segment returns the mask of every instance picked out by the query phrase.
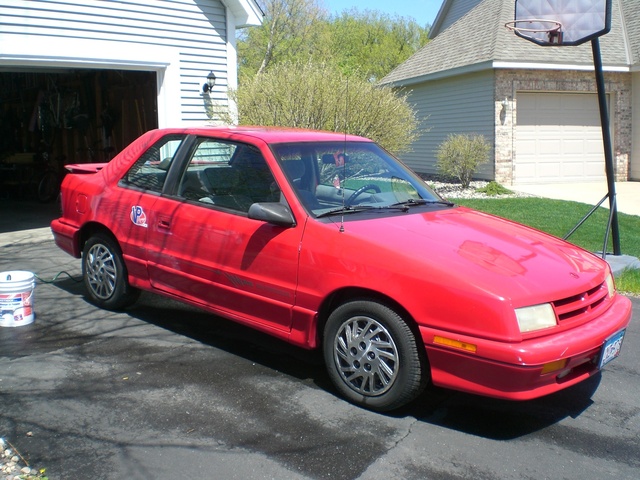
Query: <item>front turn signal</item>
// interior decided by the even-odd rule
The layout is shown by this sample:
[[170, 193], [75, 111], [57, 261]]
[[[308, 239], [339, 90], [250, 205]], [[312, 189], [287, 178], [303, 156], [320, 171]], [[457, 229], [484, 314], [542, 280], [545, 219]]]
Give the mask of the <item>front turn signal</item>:
[[562, 359], [556, 361], [547, 363], [543, 365], [541, 373], [542, 375], [561, 370], [565, 368], [568, 362], [568, 359]]
[[455, 348], [457, 348], [474, 353], [478, 350], [476, 345], [445, 337], [439, 336], [434, 336], [433, 342], [436, 344], [443, 345]]

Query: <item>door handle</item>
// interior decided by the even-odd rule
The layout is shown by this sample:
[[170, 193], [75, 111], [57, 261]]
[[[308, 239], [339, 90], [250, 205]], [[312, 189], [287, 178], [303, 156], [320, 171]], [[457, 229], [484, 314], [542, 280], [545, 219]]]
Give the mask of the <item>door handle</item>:
[[159, 219], [158, 224], [158, 228], [164, 230], [169, 230], [170, 228], [170, 221], [167, 219]]

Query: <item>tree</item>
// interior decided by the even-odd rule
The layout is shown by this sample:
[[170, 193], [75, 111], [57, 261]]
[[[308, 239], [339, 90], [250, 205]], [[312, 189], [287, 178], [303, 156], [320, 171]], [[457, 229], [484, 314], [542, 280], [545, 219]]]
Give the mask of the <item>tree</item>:
[[376, 11], [366, 10], [362, 12], [352, 9], [332, 18], [319, 4], [319, 0], [264, 0], [265, 17], [262, 26], [247, 29], [238, 40], [239, 71], [240, 83], [258, 73], [264, 73], [273, 65], [285, 62], [298, 62], [335, 63], [347, 74], [357, 72], [369, 81], [378, 81], [423, 46], [427, 41], [428, 27], [420, 27], [413, 19], [402, 17], [391, 17]]
[[334, 55], [338, 64], [348, 72], [358, 70], [370, 81], [378, 81], [407, 59], [427, 42], [428, 28], [422, 28], [414, 20], [403, 17], [394, 17], [374, 11], [366, 10], [362, 12], [352, 9], [331, 20], [328, 27], [331, 44], [331, 51]]
[[248, 74], [263, 73], [274, 63], [284, 62], [303, 57], [308, 57], [316, 44], [320, 43], [318, 37], [322, 31], [322, 26], [327, 16], [326, 11], [321, 7], [318, 0], [263, 0], [261, 7], [265, 13], [262, 25], [258, 27], [252, 27], [242, 34], [238, 43], [238, 54], [240, 61], [240, 70], [241, 76]]
[[213, 114], [222, 121], [230, 123], [291, 126], [344, 132], [370, 137], [394, 153], [406, 151], [417, 135], [418, 122], [405, 94], [395, 92], [387, 87], [377, 88], [374, 84], [426, 43], [428, 28], [421, 28], [415, 21], [399, 17], [392, 18], [374, 11], [349, 11], [331, 18], [317, 0], [264, 0], [265, 19], [262, 26], [249, 28], [238, 40], [239, 74], [239, 89], [231, 94], [238, 108], [238, 119], [218, 105]]
[[397, 154], [408, 150], [417, 135], [418, 121], [405, 95], [398, 94], [388, 87], [378, 87], [357, 75], [348, 76], [332, 64], [321, 64], [290, 62], [274, 64], [266, 71], [249, 79], [236, 91], [231, 93], [237, 104], [240, 124], [268, 125], [298, 127], [343, 132], [367, 137], [376, 141], [388, 150]]

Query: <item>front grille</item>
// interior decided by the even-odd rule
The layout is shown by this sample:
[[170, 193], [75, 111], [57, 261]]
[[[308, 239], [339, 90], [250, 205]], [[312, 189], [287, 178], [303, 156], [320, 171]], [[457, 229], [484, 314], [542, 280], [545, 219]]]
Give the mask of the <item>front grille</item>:
[[559, 321], [563, 322], [571, 320], [577, 320], [583, 317], [588, 316], [604, 303], [608, 294], [606, 283], [603, 283], [583, 293], [553, 302], [553, 305]]

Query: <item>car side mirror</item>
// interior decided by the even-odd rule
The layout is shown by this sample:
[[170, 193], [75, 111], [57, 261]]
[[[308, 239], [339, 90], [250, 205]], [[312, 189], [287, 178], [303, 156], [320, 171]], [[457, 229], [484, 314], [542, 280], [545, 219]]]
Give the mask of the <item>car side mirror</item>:
[[248, 216], [251, 219], [263, 221], [279, 226], [288, 227], [292, 227], [296, 225], [295, 219], [288, 206], [278, 202], [262, 202], [258, 203], [254, 203], [249, 207]]

